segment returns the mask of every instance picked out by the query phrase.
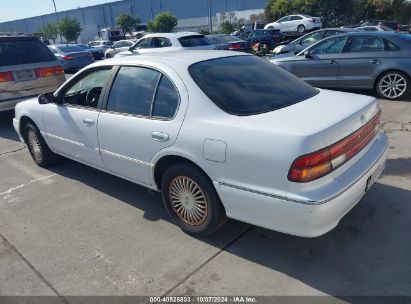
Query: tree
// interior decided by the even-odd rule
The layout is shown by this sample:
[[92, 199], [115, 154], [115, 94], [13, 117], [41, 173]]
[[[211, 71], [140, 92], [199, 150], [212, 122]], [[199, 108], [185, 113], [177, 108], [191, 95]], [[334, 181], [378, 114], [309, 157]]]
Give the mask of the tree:
[[141, 19], [137, 16], [133, 16], [130, 14], [122, 14], [117, 18], [116, 23], [123, 29], [125, 33], [127, 33], [131, 34], [131, 31], [136, 29], [139, 25], [141, 23]]
[[170, 12], [163, 12], [158, 14], [155, 18], [153, 22], [151, 21], [147, 22], [147, 27], [148, 31], [153, 32], [158, 32], [162, 33], [171, 32], [177, 24], [177, 19], [175, 15]]
[[234, 26], [231, 22], [227, 21], [224, 21], [221, 25], [221, 33], [226, 34], [230, 34], [235, 31], [235, 27]]
[[56, 40], [59, 33], [59, 27], [57, 23], [47, 23], [47, 25], [40, 29], [39, 28], [39, 32], [44, 36], [42, 37], [53, 40], [54, 44]]
[[76, 18], [64, 17], [60, 22], [58, 27], [59, 29], [60, 34], [65, 38], [66, 42], [76, 42], [78, 38], [80, 35], [82, 29], [80, 25], [80, 24]]

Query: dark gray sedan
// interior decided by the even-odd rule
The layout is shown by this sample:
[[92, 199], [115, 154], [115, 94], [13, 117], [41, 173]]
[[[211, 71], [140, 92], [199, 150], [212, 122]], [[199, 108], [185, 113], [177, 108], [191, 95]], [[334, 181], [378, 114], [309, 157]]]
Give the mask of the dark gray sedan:
[[274, 54], [293, 53], [299, 52], [319, 41], [325, 38], [339, 34], [350, 32], [356, 30], [349, 28], [328, 28], [326, 29], [322, 29], [311, 32], [303, 36], [292, 41], [286, 41], [277, 46], [273, 51]]
[[351, 32], [324, 39], [295, 55], [280, 55], [270, 59], [271, 63], [278, 65], [313, 85], [318, 87], [329, 88], [374, 89], [381, 97], [393, 100], [402, 98], [408, 94], [411, 84], [410, 78], [411, 72], [411, 35], [386, 32]]

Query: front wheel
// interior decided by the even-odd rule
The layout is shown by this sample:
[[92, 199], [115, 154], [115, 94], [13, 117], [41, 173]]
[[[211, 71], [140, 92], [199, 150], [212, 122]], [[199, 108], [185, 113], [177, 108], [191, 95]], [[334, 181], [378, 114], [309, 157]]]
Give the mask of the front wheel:
[[47, 145], [40, 132], [36, 126], [31, 123], [27, 123], [24, 128], [24, 137], [30, 153], [34, 161], [37, 165], [42, 167], [46, 167], [53, 164], [57, 161], [58, 157], [57, 155], [53, 153]]
[[171, 166], [164, 174], [162, 180], [162, 195], [165, 207], [172, 221], [188, 234], [196, 236], [205, 236], [210, 235], [219, 229], [226, 222], [226, 217], [224, 208], [212, 183], [205, 174], [195, 167], [184, 163], [180, 163]]
[[390, 71], [381, 75], [378, 79], [376, 85], [376, 90], [379, 96], [386, 99], [391, 100], [397, 100], [404, 97], [409, 93], [410, 87], [410, 81], [408, 76], [401, 72], [397, 71]]

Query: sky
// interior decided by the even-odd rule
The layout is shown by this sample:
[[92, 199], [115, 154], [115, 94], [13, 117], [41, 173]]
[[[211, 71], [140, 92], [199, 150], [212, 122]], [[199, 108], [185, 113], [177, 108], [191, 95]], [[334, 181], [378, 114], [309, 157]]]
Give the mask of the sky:
[[[0, 0], [1, 7], [0, 12], [0, 22], [8, 21], [30, 17], [46, 14], [54, 12], [53, 0]], [[99, 4], [110, 2], [114, 2], [114, 0], [55, 0], [58, 12], [60, 11]]]

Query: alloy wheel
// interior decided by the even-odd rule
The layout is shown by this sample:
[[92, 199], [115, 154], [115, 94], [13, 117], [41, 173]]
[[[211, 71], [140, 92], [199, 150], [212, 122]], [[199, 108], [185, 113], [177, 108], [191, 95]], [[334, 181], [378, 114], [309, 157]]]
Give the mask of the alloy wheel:
[[176, 215], [184, 222], [190, 225], [195, 226], [201, 225], [207, 219], [208, 211], [208, 203], [204, 192], [196, 182], [188, 177], [184, 176], [176, 176], [171, 182], [169, 188], [169, 197], [171, 205]]
[[402, 75], [395, 73], [390, 73], [381, 78], [380, 82], [379, 83], [379, 90], [384, 97], [391, 99], [395, 99], [400, 97], [406, 93], [407, 89], [407, 80]]

